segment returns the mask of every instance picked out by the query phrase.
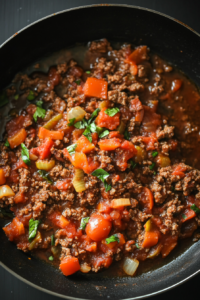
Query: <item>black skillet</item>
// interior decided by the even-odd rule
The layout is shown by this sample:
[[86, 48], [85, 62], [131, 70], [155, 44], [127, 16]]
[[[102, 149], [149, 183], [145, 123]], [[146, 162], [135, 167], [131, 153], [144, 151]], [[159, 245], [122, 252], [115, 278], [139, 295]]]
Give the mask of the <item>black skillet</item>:
[[[132, 6], [122, 5], [94, 5], [64, 11], [50, 16], [34, 23], [17, 33], [3, 44], [0, 48], [0, 90], [8, 84], [17, 72], [37, 59], [47, 54], [79, 42], [84, 42], [105, 37], [112, 40], [130, 42], [136, 45], [145, 44], [168, 61], [180, 69], [198, 85], [200, 76], [200, 36], [185, 25], [167, 16], [150, 10]], [[3, 267], [22, 280], [39, 289], [67, 299], [107, 299], [111, 300], [124, 299], [139, 299], [154, 295], [170, 289], [187, 280], [199, 272], [200, 262], [200, 242], [193, 244], [186, 240], [168, 257], [164, 260], [158, 258], [147, 264], [136, 277], [116, 277], [116, 265], [112, 271], [104, 271], [98, 274], [77, 274], [70, 277], [65, 277], [54, 267], [38, 260], [33, 257], [29, 260], [29, 256], [16, 249], [15, 245], [8, 241], [2, 229], [0, 229], [0, 263]]]

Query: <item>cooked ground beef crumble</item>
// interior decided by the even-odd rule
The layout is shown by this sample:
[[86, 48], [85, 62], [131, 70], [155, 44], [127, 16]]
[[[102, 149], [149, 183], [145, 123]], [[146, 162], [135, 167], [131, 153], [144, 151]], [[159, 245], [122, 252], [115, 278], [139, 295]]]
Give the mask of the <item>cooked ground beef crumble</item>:
[[[161, 255], [164, 259], [177, 245], [179, 239], [191, 237], [200, 224], [199, 214], [200, 210], [200, 163], [196, 146], [199, 140], [199, 121], [195, 121], [194, 114], [188, 106], [188, 95], [190, 95], [190, 105], [197, 105], [198, 111], [200, 98], [197, 90], [193, 84], [145, 46], [133, 47], [125, 43], [116, 51], [107, 40], [89, 42], [85, 57], [90, 68], [84, 69], [72, 58], [50, 67], [48, 73], [40, 72], [40, 63], [35, 64], [35, 71], [30, 74], [18, 74], [2, 96], [12, 102], [23, 103], [23, 109], [16, 112], [6, 126], [3, 142], [0, 143], [0, 215], [5, 218], [9, 210], [14, 213], [12, 222], [3, 228], [10, 241], [14, 241], [20, 250], [38, 253], [44, 252], [47, 258], [59, 265], [64, 275], [69, 275], [79, 270], [85, 273], [109, 267], [114, 260], [118, 261], [126, 257], [138, 262]], [[196, 233], [194, 242], [200, 237]]]

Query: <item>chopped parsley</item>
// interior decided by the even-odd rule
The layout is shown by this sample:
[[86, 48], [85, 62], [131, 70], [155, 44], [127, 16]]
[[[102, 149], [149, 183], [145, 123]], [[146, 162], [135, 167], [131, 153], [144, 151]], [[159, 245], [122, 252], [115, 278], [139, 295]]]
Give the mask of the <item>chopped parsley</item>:
[[87, 71], [84, 73], [89, 74], [91, 73], [91, 71]]
[[99, 136], [99, 138], [102, 138], [109, 134], [109, 130], [106, 130], [102, 132]]
[[42, 106], [43, 102], [40, 100], [36, 102], [37, 108], [33, 116], [33, 117], [35, 121], [36, 122], [37, 122], [37, 118], [39, 117], [43, 119], [44, 118], [46, 114], [46, 110], [42, 108]]
[[73, 119], [70, 119], [68, 124], [66, 125], [70, 126], [73, 126], [75, 122], [76, 118], [71, 118]]
[[97, 116], [100, 110], [98, 107], [92, 114], [89, 120], [88, 119], [88, 124], [90, 124], [91, 123], [93, 118]]
[[48, 183], [53, 184], [53, 182], [49, 176], [49, 173], [47, 171], [43, 170], [38, 170], [38, 172], [42, 178], [46, 180]]
[[85, 229], [86, 225], [89, 221], [90, 217], [85, 217], [81, 219], [80, 227], [79, 228], [83, 230]]
[[158, 154], [158, 152], [157, 151], [153, 151], [152, 153], [152, 157], [156, 157]]
[[10, 145], [7, 139], [4, 145], [7, 147], [11, 146]]
[[155, 170], [153, 174], [156, 175], [157, 174]]
[[198, 214], [199, 212], [200, 214], [200, 209], [194, 204], [193, 203], [190, 207], [194, 212]]
[[113, 235], [107, 238], [106, 239], [106, 244], [108, 244], [112, 242], [116, 242], [116, 240], [119, 244], [120, 241], [118, 236], [116, 235], [118, 234], [113, 234]]
[[155, 166], [155, 163], [153, 161], [152, 165], [149, 166], [150, 170], [153, 170]]
[[37, 230], [40, 223], [40, 222], [39, 220], [35, 220], [31, 218], [29, 221], [29, 242], [36, 236]]
[[140, 249], [139, 245], [138, 244], [137, 242], [136, 245], [135, 243], [136, 248]]
[[110, 174], [105, 171], [106, 170], [100, 169], [98, 169], [96, 170], [91, 174], [101, 180], [104, 184], [104, 186], [107, 193], [111, 188], [111, 184], [110, 186], [106, 181], [106, 178], [108, 178]]
[[31, 89], [28, 96], [27, 95], [27, 100], [31, 101], [35, 99], [35, 95], [33, 91]]
[[25, 164], [30, 165], [31, 161], [30, 162], [29, 151], [23, 142], [22, 144], [21, 142], [21, 149], [22, 147], [21, 153], [21, 157], [22, 159]]
[[187, 217], [185, 214], [182, 214], [182, 218], [185, 220]]
[[134, 169], [137, 165], [137, 163], [132, 161], [131, 159], [130, 163], [132, 168]]
[[9, 102], [5, 91], [1, 93], [0, 96], [0, 107], [2, 107], [8, 103]]
[[78, 129], [83, 129], [87, 127], [87, 123], [84, 118], [82, 121], [79, 121], [74, 124], [74, 126]]
[[54, 246], [55, 244], [55, 239], [54, 235], [51, 235], [51, 246]]
[[77, 144], [73, 144], [71, 145], [66, 148], [68, 151], [68, 152], [70, 155], [71, 157], [74, 153], [75, 155], [75, 150], [77, 146]]
[[79, 79], [74, 82], [78, 85], [80, 85], [81, 81], [81, 79]]
[[130, 140], [130, 135], [127, 128], [126, 128], [124, 133], [124, 137], [126, 140]]
[[118, 113], [119, 112], [119, 108], [115, 107], [113, 108], [109, 108], [105, 110], [105, 112], [108, 116], [112, 117]]
[[54, 259], [53, 256], [50, 256], [49, 259], [51, 261], [55, 260]]
[[19, 98], [19, 94], [16, 94], [14, 97], [15, 100], [18, 100]]

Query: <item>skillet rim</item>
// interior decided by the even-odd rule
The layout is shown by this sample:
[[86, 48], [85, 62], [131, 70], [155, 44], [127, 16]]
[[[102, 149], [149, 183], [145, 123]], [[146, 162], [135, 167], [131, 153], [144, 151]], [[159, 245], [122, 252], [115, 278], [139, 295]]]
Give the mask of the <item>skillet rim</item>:
[[[157, 11], [155, 10], [139, 6], [124, 4], [94, 4], [90, 5], [87, 5], [75, 7], [68, 9], [67, 9], [54, 13], [51, 14], [39, 19], [24, 27], [7, 39], [0, 45], [0, 49], [1, 49], [12, 39], [17, 35], [24, 31], [30, 27], [38, 23], [47, 19], [48, 18], [56, 16], [70, 11], [95, 7], [109, 6], [118, 7], [132, 8], [145, 11], [162, 16], [175, 22], [184, 27], [199, 37], [200, 37], [200, 34], [192, 28], [186, 24], [180, 21], [179, 20], [168, 15]], [[87, 299], [68, 296], [63, 295], [55, 292], [53, 292], [45, 288], [43, 288], [35, 284], [19, 275], [8, 267], [1, 261], [0, 262], [0, 266], [1, 266], [11, 274], [16, 277], [16, 278], [33, 287], [41, 291], [51, 295], [54, 296], [64, 299], [79, 300], [87, 300]], [[141, 296], [139, 296], [131, 298], [121, 299], [124, 300], [136, 300], [148, 298], [163, 293], [172, 289], [178, 286], [191, 279], [200, 273], [200, 269], [197, 271], [180, 281], [175, 284], [168, 287], [152, 293]]]

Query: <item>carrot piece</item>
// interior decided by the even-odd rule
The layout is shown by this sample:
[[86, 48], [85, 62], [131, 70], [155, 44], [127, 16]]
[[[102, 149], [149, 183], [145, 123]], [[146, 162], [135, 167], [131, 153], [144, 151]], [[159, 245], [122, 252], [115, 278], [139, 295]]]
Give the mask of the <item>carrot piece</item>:
[[84, 92], [85, 96], [91, 97], [95, 97], [100, 98], [107, 99], [107, 93], [108, 85], [107, 81], [104, 80], [91, 77], [88, 77], [84, 87]]
[[54, 212], [50, 215], [48, 216], [50, 217], [48, 217], [51, 222], [58, 227], [63, 228], [63, 229], [66, 228], [66, 227], [70, 222], [63, 216], [58, 212]]
[[187, 208], [183, 211], [182, 216], [185, 216], [183, 217], [185, 218], [182, 217], [182, 222], [185, 222], [195, 217], [196, 217], [196, 213], [194, 212], [195, 211], [189, 208]]
[[91, 243], [93, 244], [87, 245], [85, 249], [90, 252], [96, 252], [97, 250], [97, 243], [95, 242]]
[[179, 164], [174, 170], [172, 174], [172, 175], [179, 176], [181, 177], [179, 178], [183, 178], [185, 175], [184, 171], [185, 173], [186, 170], [186, 166]]
[[64, 136], [64, 133], [61, 131], [54, 131], [46, 129], [42, 127], [39, 128], [38, 136], [40, 139], [51, 138], [53, 140], [62, 140]]
[[69, 187], [71, 184], [71, 180], [69, 179], [63, 179], [65, 180], [61, 180], [57, 181], [56, 186], [56, 187], [60, 190], [66, 191]]
[[80, 271], [80, 267], [79, 260], [77, 258], [68, 256], [69, 257], [64, 258], [61, 262], [60, 264], [60, 268], [62, 272], [65, 276], [68, 276], [78, 271], [79, 269]]
[[151, 191], [151, 190], [146, 187], [143, 187], [142, 193], [140, 195], [140, 202], [143, 208], [143, 211], [146, 213], [151, 213], [151, 211], [154, 205], [154, 200], [153, 195]]
[[111, 130], [115, 130], [120, 124], [120, 112], [119, 112], [112, 117], [107, 115], [105, 112], [105, 110], [108, 108], [104, 107], [99, 113], [97, 118], [96, 119], [96, 125], [100, 127], [105, 127]]
[[19, 221], [20, 220], [16, 217], [15, 217], [10, 224], [4, 227], [3, 229], [5, 233], [9, 239], [11, 241], [15, 240], [13, 239], [25, 233], [25, 231], [23, 223]]
[[19, 145], [25, 141], [27, 134], [26, 130], [23, 128], [21, 129], [15, 134], [11, 137], [8, 138], [8, 141], [10, 145], [11, 149], [15, 148]]
[[6, 180], [5, 176], [4, 171], [3, 169], [0, 169], [0, 185], [1, 185], [5, 184]]
[[77, 144], [76, 151], [79, 152], [88, 153], [92, 151], [95, 147], [94, 144], [92, 144], [83, 134], [78, 140], [76, 143]]
[[121, 140], [117, 138], [112, 138], [114, 139], [105, 139], [98, 142], [98, 144], [101, 150], [110, 151], [117, 149], [119, 146], [120, 148], [121, 142]]
[[129, 61], [130, 64], [131, 62], [136, 64], [137, 65], [141, 63], [141, 62], [147, 58], [147, 46], [140, 46], [137, 48], [128, 56], [127, 61]]
[[157, 244], [158, 242], [159, 237], [159, 233], [157, 232], [152, 232], [146, 231], [144, 236], [144, 240], [142, 246], [143, 247], [145, 248], [149, 248]]
[[25, 202], [25, 194], [23, 192], [19, 192], [15, 195], [14, 200], [14, 202], [17, 203], [21, 203]]

